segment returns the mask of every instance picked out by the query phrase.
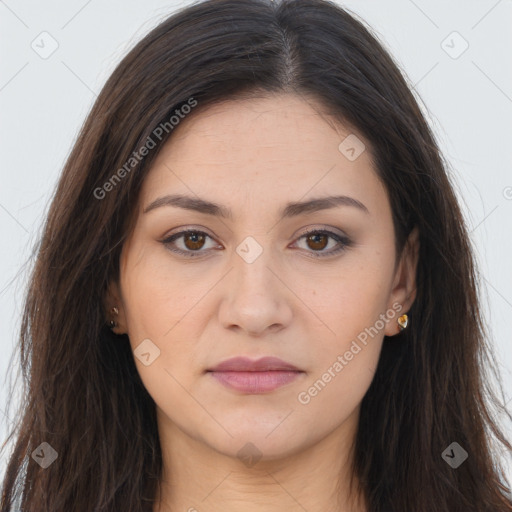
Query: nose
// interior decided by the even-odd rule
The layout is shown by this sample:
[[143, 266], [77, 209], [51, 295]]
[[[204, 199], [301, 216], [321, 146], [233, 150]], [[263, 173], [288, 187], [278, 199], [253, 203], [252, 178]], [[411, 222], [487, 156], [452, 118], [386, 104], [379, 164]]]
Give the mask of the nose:
[[270, 251], [265, 251], [251, 264], [234, 253], [233, 262], [234, 268], [230, 271], [224, 283], [225, 291], [219, 312], [220, 322], [224, 328], [234, 331], [239, 331], [253, 337], [261, 337], [268, 333], [275, 333], [287, 327], [292, 319], [293, 311], [289, 300], [294, 295], [287, 286], [286, 279], [276, 270], [269, 256]]

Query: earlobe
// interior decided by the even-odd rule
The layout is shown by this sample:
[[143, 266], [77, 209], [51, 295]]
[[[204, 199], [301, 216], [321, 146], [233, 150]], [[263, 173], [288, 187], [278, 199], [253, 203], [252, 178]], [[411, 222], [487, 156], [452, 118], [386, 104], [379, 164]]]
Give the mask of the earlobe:
[[416, 275], [419, 256], [419, 231], [416, 225], [411, 232], [405, 245], [397, 271], [395, 275], [395, 284], [390, 297], [388, 308], [392, 308], [397, 303], [401, 305], [399, 321], [394, 320], [390, 322], [386, 328], [385, 333], [388, 337], [399, 333], [408, 326], [406, 325], [410, 320], [406, 314], [410, 309], [416, 297]]
[[124, 310], [118, 284], [114, 282], [111, 282], [108, 287], [107, 291], [105, 295], [104, 306], [105, 315], [106, 319], [106, 323], [114, 333], [119, 335], [126, 333], [126, 321], [124, 313]]

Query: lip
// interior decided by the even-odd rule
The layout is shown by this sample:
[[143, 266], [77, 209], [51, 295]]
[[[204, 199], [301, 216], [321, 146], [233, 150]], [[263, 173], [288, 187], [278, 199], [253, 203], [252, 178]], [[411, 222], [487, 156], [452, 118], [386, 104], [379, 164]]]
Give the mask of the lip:
[[295, 366], [280, 359], [275, 357], [264, 357], [257, 360], [252, 360], [246, 357], [236, 357], [224, 361], [212, 368], [207, 370], [210, 372], [252, 372], [285, 371], [289, 371], [300, 372], [301, 370]]
[[278, 358], [272, 357], [266, 357], [256, 360], [244, 357], [236, 357], [222, 362], [213, 368], [206, 371], [221, 384], [231, 389], [248, 394], [259, 394], [272, 391], [293, 381], [305, 373], [295, 366]]

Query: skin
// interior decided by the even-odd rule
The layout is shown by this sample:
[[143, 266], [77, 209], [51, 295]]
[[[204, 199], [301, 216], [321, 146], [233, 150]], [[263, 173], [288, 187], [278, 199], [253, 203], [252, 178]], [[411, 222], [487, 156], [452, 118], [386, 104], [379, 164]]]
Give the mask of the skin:
[[[348, 479], [361, 402], [375, 374], [384, 335], [393, 336], [399, 332], [397, 318], [408, 311], [414, 300], [418, 239], [415, 229], [396, 268], [392, 214], [386, 191], [376, 174], [368, 150], [351, 162], [337, 147], [352, 130], [321, 115], [321, 105], [296, 95], [284, 94], [226, 102], [191, 114], [178, 126], [152, 166], [140, 193], [137, 222], [122, 250], [120, 284], [111, 283], [107, 304], [118, 307], [116, 334], [127, 333], [133, 350], [148, 338], [161, 353], [148, 367], [135, 357], [138, 373], [157, 406], [158, 427], [164, 462], [162, 489], [154, 512], [279, 511], [365, 512], [367, 504], [356, 492], [350, 502]], [[268, 355], [277, 356], [304, 371], [297, 379], [272, 392], [249, 394], [228, 389], [204, 373], [206, 369], [239, 354], [255, 359]], [[298, 400], [299, 393], [306, 391], [348, 350], [359, 334], [387, 313], [389, 319], [350, 361], [305, 405]], [[351, 196], [366, 205], [369, 214], [348, 205], [280, 220], [279, 213], [288, 201], [301, 201], [337, 194]], [[232, 209], [231, 220], [167, 205], [142, 213], [154, 199], [174, 193], [197, 196]], [[202, 244], [187, 236], [175, 240], [173, 248], [203, 251], [196, 259], [172, 253], [160, 240], [186, 228], [208, 233]], [[308, 228], [326, 229], [348, 237], [353, 243], [335, 255], [315, 258], [315, 251], [326, 254], [339, 246], [334, 238], [312, 240], [302, 236]], [[264, 250], [254, 262], [248, 264], [235, 250], [250, 235]], [[254, 465], [236, 454], [247, 444], [262, 457]], [[369, 145], [361, 134], [356, 134], [368, 149]]]

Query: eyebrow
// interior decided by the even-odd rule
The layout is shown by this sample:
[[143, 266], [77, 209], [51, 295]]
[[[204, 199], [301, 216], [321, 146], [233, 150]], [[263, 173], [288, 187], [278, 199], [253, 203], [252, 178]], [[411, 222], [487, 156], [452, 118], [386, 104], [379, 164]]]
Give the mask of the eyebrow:
[[[163, 206], [168, 206], [191, 210], [201, 213], [228, 219], [232, 219], [232, 212], [230, 209], [215, 203], [200, 198], [177, 194], [163, 196], [154, 200], [142, 210], [144, 214]], [[357, 199], [344, 195], [338, 195], [313, 199], [302, 202], [288, 202], [281, 212], [281, 219], [289, 218], [298, 216], [302, 214], [315, 212], [342, 206], [349, 206], [354, 207], [367, 214], [369, 214], [367, 207]]]

